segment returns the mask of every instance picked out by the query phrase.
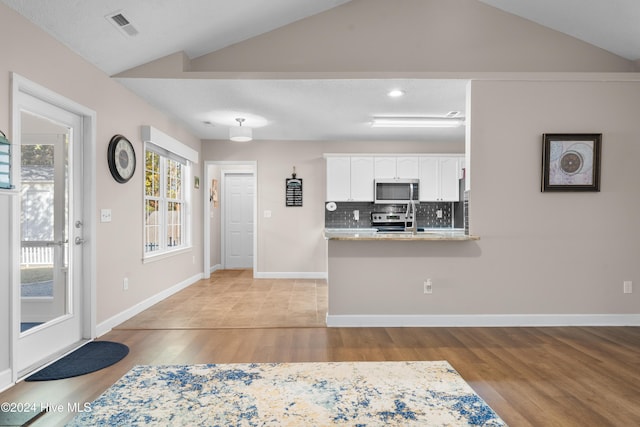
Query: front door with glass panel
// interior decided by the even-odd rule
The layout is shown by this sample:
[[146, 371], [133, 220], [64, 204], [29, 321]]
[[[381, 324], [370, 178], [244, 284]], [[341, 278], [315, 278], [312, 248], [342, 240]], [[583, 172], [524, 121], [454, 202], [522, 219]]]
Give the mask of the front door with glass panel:
[[20, 115], [20, 259], [19, 310], [20, 328], [16, 354], [16, 367], [19, 373], [26, 373], [44, 363], [53, 355], [81, 341], [81, 329], [82, 225], [81, 199], [82, 193], [81, 120], [79, 116], [24, 94], [25, 99]]

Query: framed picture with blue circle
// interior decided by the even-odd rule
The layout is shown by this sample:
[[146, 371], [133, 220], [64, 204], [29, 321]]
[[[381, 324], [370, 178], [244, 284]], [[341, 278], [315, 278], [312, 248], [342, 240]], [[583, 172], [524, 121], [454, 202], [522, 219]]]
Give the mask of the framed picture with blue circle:
[[566, 192], [573, 191], [591, 191], [596, 192], [600, 191], [600, 167], [602, 134], [547, 134], [543, 134], [542, 167], [542, 192], [562, 191]]

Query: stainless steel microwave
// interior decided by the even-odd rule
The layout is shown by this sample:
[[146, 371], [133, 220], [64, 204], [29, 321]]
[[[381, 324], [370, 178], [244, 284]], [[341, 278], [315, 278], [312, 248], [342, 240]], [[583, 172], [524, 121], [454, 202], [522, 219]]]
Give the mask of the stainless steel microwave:
[[374, 202], [377, 204], [407, 204], [411, 199], [419, 203], [419, 179], [378, 179], [374, 181]]

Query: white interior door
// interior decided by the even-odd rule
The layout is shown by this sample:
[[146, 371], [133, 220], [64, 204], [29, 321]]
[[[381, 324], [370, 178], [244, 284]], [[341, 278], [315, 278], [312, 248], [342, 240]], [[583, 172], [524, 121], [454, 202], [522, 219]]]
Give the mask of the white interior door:
[[224, 192], [225, 228], [225, 268], [231, 269], [236, 268], [253, 268], [253, 232], [254, 228], [253, 219], [254, 215], [253, 202], [255, 189], [254, 178], [252, 174], [226, 174]]
[[83, 172], [82, 163], [83, 132], [81, 116], [23, 93], [20, 98], [18, 128], [13, 131], [20, 133], [20, 172], [18, 214], [13, 217], [14, 227], [19, 227], [19, 253], [13, 266], [20, 271], [17, 287], [13, 293], [19, 321], [13, 327], [18, 328], [14, 367], [20, 377], [46, 363], [61, 352], [82, 342], [83, 260]]

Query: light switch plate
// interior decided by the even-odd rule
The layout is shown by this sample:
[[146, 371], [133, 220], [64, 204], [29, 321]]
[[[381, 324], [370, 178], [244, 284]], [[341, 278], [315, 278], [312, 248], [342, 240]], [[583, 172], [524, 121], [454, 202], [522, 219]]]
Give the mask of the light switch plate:
[[111, 209], [101, 209], [100, 221], [103, 223], [110, 222], [111, 222], [112, 218], [112, 214]]
[[263, 215], [264, 218], [271, 218], [272, 216], [272, 211], [270, 210], [264, 210]]

